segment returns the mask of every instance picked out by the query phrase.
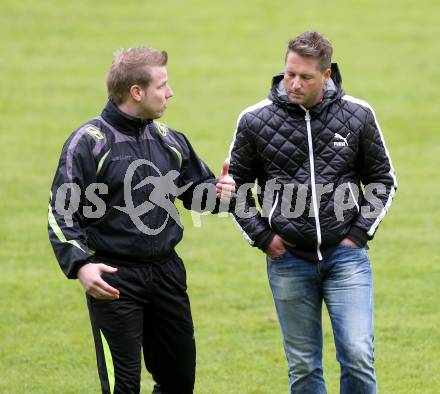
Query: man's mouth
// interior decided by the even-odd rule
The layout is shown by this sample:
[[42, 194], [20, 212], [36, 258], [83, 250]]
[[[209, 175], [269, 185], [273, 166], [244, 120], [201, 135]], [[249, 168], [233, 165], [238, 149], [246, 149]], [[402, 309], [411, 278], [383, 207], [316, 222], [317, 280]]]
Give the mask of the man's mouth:
[[299, 98], [304, 96], [303, 94], [299, 92], [289, 91], [288, 94], [288, 96], [295, 98]]

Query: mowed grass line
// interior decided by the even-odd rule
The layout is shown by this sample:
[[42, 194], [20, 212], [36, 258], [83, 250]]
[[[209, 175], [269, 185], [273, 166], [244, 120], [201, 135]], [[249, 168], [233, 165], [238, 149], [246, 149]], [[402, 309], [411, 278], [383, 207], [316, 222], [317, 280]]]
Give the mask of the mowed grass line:
[[[99, 393], [92, 338], [84, 298], [77, 282], [65, 280], [57, 265], [46, 236], [46, 213], [49, 188], [63, 141], [80, 123], [96, 115], [105, 104], [105, 75], [115, 48], [143, 44], [167, 49], [170, 55], [169, 76], [175, 93], [164, 121], [187, 134], [196, 149], [214, 171], [218, 171], [228, 150], [237, 115], [242, 109], [266, 96], [272, 74], [281, 70], [286, 40], [307, 29], [322, 30], [333, 42], [347, 92], [370, 102], [377, 112], [399, 177], [399, 192], [371, 247], [376, 299], [376, 357], [380, 391], [384, 393], [439, 393], [440, 350], [438, 292], [440, 277], [438, 245], [439, 238], [439, 188], [437, 183], [440, 153], [437, 112], [440, 77], [435, 60], [440, 52], [439, 4], [435, 1], [367, 1], [357, 5], [345, 0], [320, 5], [301, 1], [277, 4], [265, 1], [230, 1], [210, 3], [195, 1], [144, 2], [30, 1], [15, 2], [7, 0], [0, 4], [0, 87], [0, 222], [0, 393]], [[181, 209], [186, 230], [179, 251], [186, 263], [198, 348], [197, 393], [287, 393], [286, 363], [266, 275], [264, 255], [249, 247], [229, 218], [201, 217], [202, 228], [194, 227], [190, 214]], [[336, 361], [330, 324], [324, 318], [324, 364], [329, 394], [338, 392], [339, 367]], [[151, 392], [152, 383], [144, 371], [142, 393]]]

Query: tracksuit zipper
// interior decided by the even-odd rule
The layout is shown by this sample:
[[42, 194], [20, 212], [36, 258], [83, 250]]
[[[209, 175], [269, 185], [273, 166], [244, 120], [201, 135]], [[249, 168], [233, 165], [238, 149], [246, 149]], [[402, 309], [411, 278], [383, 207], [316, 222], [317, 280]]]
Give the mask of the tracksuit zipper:
[[309, 110], [301, 106], [305, 112], [305, 118], [307, 130], [308, 144], [309, 155], [310, 169], [311, 182], [312, 194], [312, 205], [314, 213], [316, 230], [317, 238], [317, 244], [316, 248], [319, 261], [323, 259], [320, 249], [321, 243], [322, 242], [321, 235], [320, 223], [319, 214], [319, 210], [316, 193], [315, 174], [314, 162], [313, 145], [311, 129], [311, 119]]

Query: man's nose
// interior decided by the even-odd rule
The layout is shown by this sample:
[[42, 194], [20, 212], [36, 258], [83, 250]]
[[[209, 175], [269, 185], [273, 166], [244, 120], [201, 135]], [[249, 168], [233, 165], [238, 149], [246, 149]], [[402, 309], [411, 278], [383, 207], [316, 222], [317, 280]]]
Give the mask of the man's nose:
[[169, 86], [168, 88], [166, 97], [167, 99], [173, 97], [174, 94], [171, 88]]
[[297, 89], [301, 88], [301, 83], [299, 78], [295, 78], [293, 79], [291, 84], [293, 89]]

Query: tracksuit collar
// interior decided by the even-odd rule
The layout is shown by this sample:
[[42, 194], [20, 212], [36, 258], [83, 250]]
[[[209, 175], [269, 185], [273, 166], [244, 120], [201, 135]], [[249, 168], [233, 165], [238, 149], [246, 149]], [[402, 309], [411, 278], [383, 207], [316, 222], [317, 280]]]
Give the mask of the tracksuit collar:
[[124, 134], [129, 135], [136, 136], [142, 133], [146, 126], [153, 121], [149, 119], [143, 119], [132, 116], [120, 110], [115, 103], [109, 100], [106, 105], [102, 112], [101, 116], [109, 123], [119, 131]]

